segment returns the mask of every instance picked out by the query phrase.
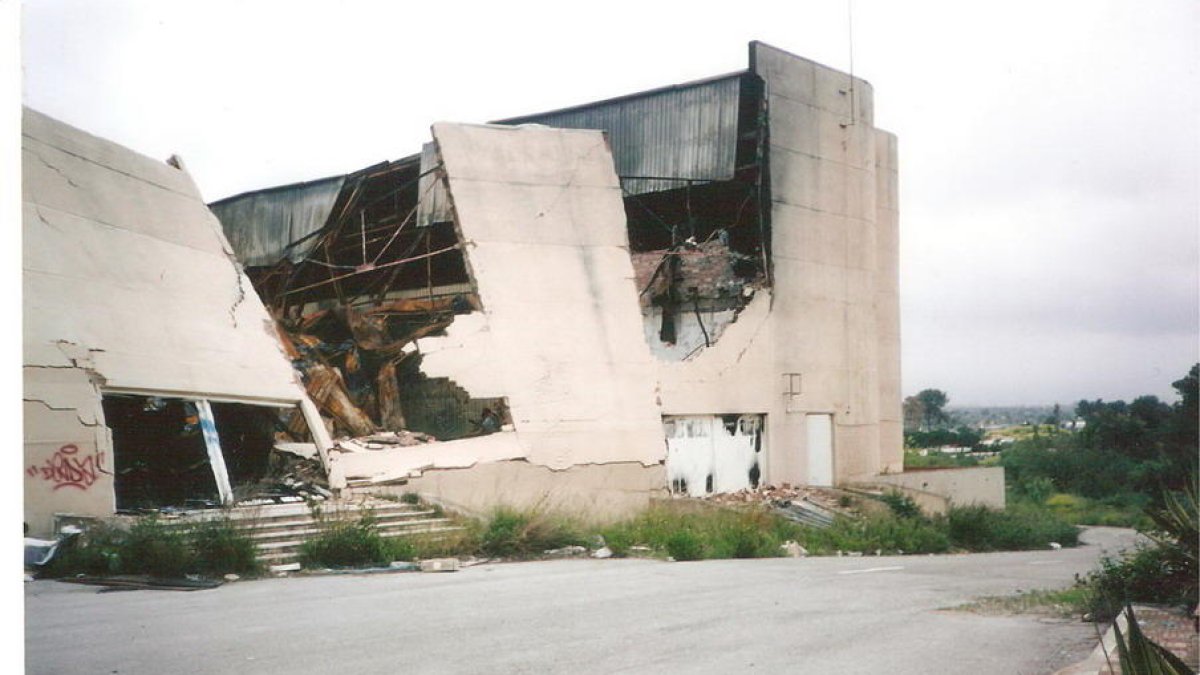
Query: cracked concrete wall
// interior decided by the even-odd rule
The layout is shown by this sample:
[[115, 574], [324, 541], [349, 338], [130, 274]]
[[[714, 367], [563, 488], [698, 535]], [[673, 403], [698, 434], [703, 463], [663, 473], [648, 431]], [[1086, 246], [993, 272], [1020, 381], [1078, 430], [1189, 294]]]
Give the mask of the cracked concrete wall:
[[658, 465], [665, 455], [653, 360], [642, 336], [642, 321], [629, 251], [622, 194], [605, 137], [598, 131], [485, 125], [435, 124], [432, 131], [445, 167], [451, 201], [465, 246], [465, 256], [478, 289], [494, 359], [486, 366], [508, 401], [515, 430], [530, 463], [558, 470], [581, 464], [636, 462], [646, 466]]
[[303, 390], [281, 348], [267, 312], [234, 259], [220, 227], [180, 162], [158, 162], [25, 108], [22, 132], [23, 209], [23, 336], [25, 421], [25, 511], [32, 530], [46, 535], [55, 511], [105, 517], [113, 511], [112, 448], [99, 404], [102, 390], [140, 391], [187, 397], [200, 395], [293, 405], [305, 398]]

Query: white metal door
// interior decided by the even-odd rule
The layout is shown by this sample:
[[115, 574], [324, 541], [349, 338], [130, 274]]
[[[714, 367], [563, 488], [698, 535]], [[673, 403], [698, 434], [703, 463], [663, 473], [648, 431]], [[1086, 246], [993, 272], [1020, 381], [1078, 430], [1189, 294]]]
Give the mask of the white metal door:
[[833, 486], [833, 426], [831, 414], [807, 414], [806, 419], [806, 440], [808, 475], [808, 484], [815, 486]]

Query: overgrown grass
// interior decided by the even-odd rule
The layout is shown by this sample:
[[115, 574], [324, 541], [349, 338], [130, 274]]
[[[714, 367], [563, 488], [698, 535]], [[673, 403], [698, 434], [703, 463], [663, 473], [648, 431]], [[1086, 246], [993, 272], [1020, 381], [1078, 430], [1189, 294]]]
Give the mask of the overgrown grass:
[[248, 535], [236, 529], [229, 519], [219, 519], [191, 525], [164, 522], [153, 516], [139, 519], [127, 529], [112, 525], [98, 525], [91, 528], [74, 543], [64, 548], [45, 571], [45, 576], [58, 577], [76, 575], [138, 574], [159, 577], [180, 577], [191, 574], [217, 578], [229, 572], [250, 577], [262, 571], [254, 555], [254, 545]]
[[1148, 500], [1141, 495], [1130, 493], [1100, 500], [1091, 499], [1070, 493], [1053, 493], [1042, 504], [1061, 519], [1072, 524], [1138, 528], [1143, 530], [1153, 524], [1146, 514], [1144, 509]]
[[992, 596], [984, 597], [956, 608], [983, 614], [1045, 614], [1061, 617], [1079, 617], [1090, 611], [1092, 604], [1092, 593], [1086, 585], [1078, 583], [1070, 587], [1062, 589], [1025, 591], [1009, 596]]
[[236, 528], [231, 520], [221, 519], [202, 523], [194, 527], [190, 533], [191, 548], [195, 556], [195, 568], [200, 574], [208, 576], [219, 576], [229, 573], [253, 576], [261, 573], [262, 567], [256, 557], [256, 547], [248, 535]]
[[483, 555], [510, 558], [536, 557], [547, 550], [573, 545], [583, 545], [588, 541], [579, 523], [566, 515], [553, 513], [541, 509], [519, 510], [508, 507], [499, 507], [494, 511], [479, 535], [478, 549]]
[[321, 518], [321, 532], [304, 542], [300, 550], [300, 563], [307, 568], [344, 568], [386, 564], [392, 561], [392, 549], [377, 530], [375, 518], [368, 512], [364, 512], [353, 519], [326, 516]]
[[685, 502], [667, 502], [652, 505], [637, 516], [601, 529], [601, 535], [616, 555], [627, 555], [633, 546], [646, 546], [659, 556], [669, 556], [677, 560], [693, 560], [723, 558], [757, 558], [783, 555], [780, 546], [787, 540], [798, 540], [805, 528], [760, 509], [730, 509]]

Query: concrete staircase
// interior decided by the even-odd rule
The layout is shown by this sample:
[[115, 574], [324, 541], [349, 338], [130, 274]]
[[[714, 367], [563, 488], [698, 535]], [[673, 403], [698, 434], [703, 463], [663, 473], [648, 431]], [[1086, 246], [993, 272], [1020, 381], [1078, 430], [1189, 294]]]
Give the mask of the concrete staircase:
[[[246, 531], [256, 544], [259, 560], [266, 565], [274, 565], [297, 562], [301, 544], [321, 532], [320, 524], [305, 503], [235, 508], [229, 515], [239, 529]], [[327, 520], [335, 519], [356, 520], [363, 511], [370, 511], [377, 529], [383, 537], [398, 537], [418, 535], [440, 536], [463, 529], [435, 511], [423, 506], [384, 501], [365, 503], [330, 502], [321, 503], [322, 517]]]

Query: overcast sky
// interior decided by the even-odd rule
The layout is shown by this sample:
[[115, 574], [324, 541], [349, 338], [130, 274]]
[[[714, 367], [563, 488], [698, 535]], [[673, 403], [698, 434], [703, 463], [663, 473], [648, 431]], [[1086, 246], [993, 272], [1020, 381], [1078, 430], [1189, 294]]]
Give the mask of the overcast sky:
[[290, 2], [26, 0], [23, 24], [23, 100], [35, 109], [156, 158], [181, 154], [208, 201], [271, 185], [344, 173], [418, 151], [433, 121], [479, 122], [559, 107], [746, 68], [748, 40], [759, 40], [863, 77], [875, 86], [876, 124], [897, 134], [900, 143], [903, 388], [906, 395], [931, 386], [948, 391], [952, 405], [1074, 402], [1081, 398], [1128, 399], [1148, 392], [1173, 401], [1171, 385], [1199, 358], [1200, 198], [1200, 4], [1191, 0], [1140, 2], [898, 2], [878, 1], [678, 3], [492, 3]]

